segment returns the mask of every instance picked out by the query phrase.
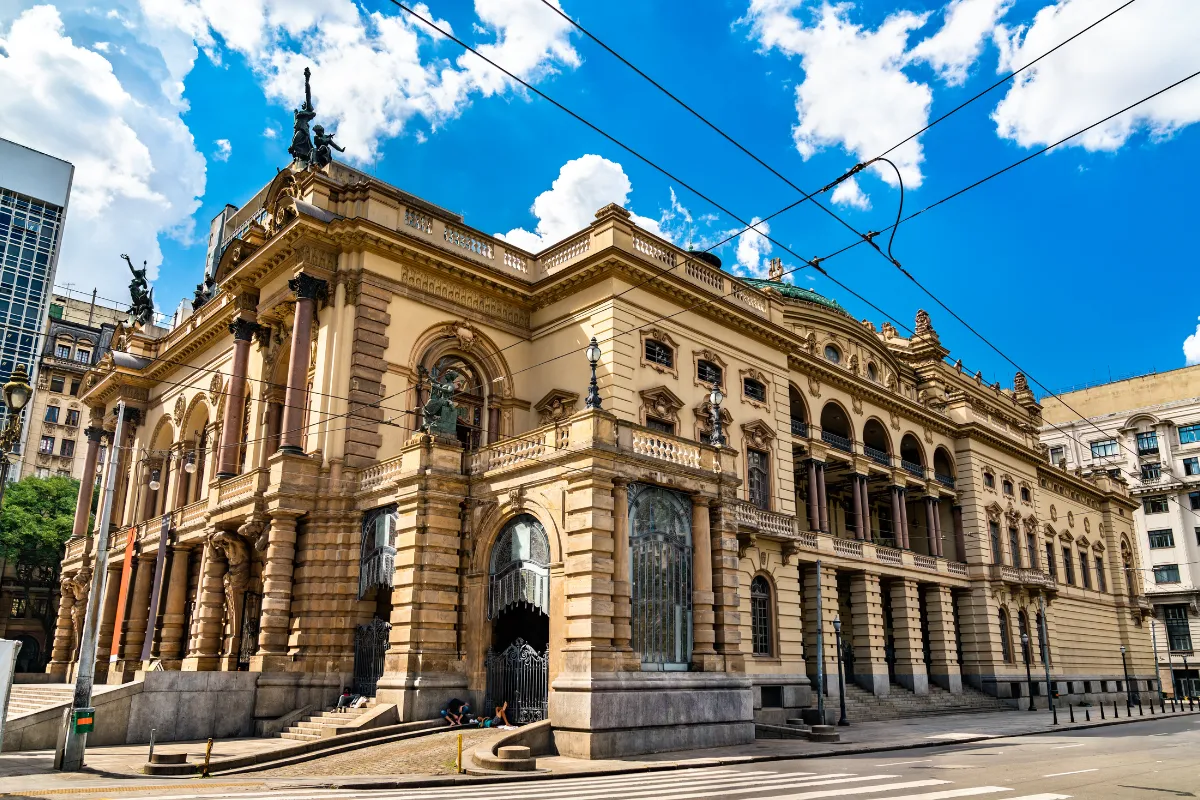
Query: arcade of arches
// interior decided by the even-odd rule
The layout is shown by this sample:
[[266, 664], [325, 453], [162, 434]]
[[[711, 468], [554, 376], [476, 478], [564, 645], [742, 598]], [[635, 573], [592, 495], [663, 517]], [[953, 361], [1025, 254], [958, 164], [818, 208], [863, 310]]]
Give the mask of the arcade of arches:
[[[1069, 472], [1048, 463], [1037, 447], [1038, 404], [1021, 376], [1004, 390], [952, 363], [923, 311], [910, 337], [851, 318], [836, 302], [786, 283], [741, 279], [636, 227], [625, 209], [608, 205], [585, 230], [540, 254], [470, 231], [457, 216], [337, 162], [323, 169], [284, 170], [225, 228], [228, 240], [213, 257], [216, 291], [171, 331], [121, 328], [112, 353], [87, 374], [80, 399], [92, 412], [88, 462], [115, 491], [99, 631], [98, 681], [156, 680], [166, 671], [176, 687], [228, 686], [253, 695], [223, 716], [233, 734], [337, 695], [343, 685], [373, 696], [399, 720], [430, 719], [451, 696], [481, 705], [508, 700], [520, 722], [549, 717], [559, 753], [591, 757], [748, 742], [756, 722], [780, 722], [839, 690], [833, 620], [839, 619], [847, 681], [877, 695], [982, 692], [1010, 702], [1028, 692], [1024, 658], [1034, 661], [1033, 692], [1077, 699], [1117, 696], [1123, 645], [1140, 686], [1153, 675], [1131, 530], [1133, 502], [1123, 484], [1107, 475]], [[80, 589], [62, 594], [49, 669], [60, 680], [71, 676], [98, 538], [85, 522], [63, 558], [63, 575]], [[588, 341], [601, 341], [595, 379], [601, 408], [589, 407]], [[124, 403], [123, 441], [112, 443], [118, 403]], [[103, 443], [116, 444], [114, 461], [95, 463]], [[430, 382], [453, 371], [453, 386]]]

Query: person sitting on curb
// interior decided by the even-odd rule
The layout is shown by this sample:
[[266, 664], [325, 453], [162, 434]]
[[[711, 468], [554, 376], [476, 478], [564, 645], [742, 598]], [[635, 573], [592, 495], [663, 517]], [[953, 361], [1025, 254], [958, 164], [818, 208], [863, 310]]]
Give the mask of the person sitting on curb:
[[462, 725], [464, 717], [469, 713], [469, 705], [458, 699], [452, 698], [448, 702], [445, 708], [440, 711], [441, 716], [446, 720], [448, 725], [452, 727]]

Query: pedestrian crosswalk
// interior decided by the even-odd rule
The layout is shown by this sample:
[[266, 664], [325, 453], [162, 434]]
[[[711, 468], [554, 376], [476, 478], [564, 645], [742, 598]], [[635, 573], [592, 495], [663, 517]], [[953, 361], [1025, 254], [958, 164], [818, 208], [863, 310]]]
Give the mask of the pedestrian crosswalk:
[[937, 778], [913, 778], [890, 773], [859, 774], [844, 772], [784, 772], [758, 769], [704, 768], [576, 778], [551, 778], [471, 785], [459, 783], [440, 787], [375, 789], [274, 788], [267, 792], [208, 793], [176, 797], [172, 800], [218, 800], [225, 797], [246, 800], [490, 800], [690, 800], [704, 798], [723, 798], [789, 800], [951, 800], [955, 798], [981, 798], [985, 800], [1069, 800], [1070, 795], [1054, 793], [1023, 794], [1011, 788], [991, 785], [963, 786], [958, 782]]

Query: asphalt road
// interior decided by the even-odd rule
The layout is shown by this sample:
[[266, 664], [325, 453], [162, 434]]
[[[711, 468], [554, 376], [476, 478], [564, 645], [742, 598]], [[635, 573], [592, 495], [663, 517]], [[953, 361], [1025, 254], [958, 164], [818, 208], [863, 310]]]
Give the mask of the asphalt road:
[[[1200, 719], [1192, 716], [1151, 720], [1066, 734], [998, 738], [983, 742], [849, 756], [594, 777], [533, 780], [516, 783], [421, 789], [351, 790], [320, 788], [319, 783], [227, 788], [190, 781], [177, 787], [146, 792], [124, 787], [112, 797], [162, 797], [177, 800], [525, 800], [688, 800], [692, 798], [774, 798], [778, 800], [946, 800], [975, 797], [985, 800], [1115, 800], [1200, 796]], [[103, 789], [86, 794], [94, 800], [108, 796]]]

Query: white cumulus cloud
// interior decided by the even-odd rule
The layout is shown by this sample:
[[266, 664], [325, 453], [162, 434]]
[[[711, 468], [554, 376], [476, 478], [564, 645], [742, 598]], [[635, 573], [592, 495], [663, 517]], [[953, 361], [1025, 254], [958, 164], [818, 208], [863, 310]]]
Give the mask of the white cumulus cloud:
[[[1054, 142], [1190, 74], [1197, 68], [1196, 43], [1200, 22], [1200, 4], [1192, 0], [1142, 0], [1122, 10], [1017, 78], [992, 115], [999, 135], [1028, 148]], [[1008, 71], [1035, 58], [1120, 5], [1119, 0], [1063, 0], [1039, 10], [1028, 28], [998, 29], [995, 36], [1001, 51], [1000, 72]], [[1192, 80], [1070, 141], [1090, 151], [1116, 151], [1136, 132], [1142, 130], [1161, 138], [1200, 120], [1200, 84]]]
[[[594, 154], [587, 154], [565, 163], [550, 188], [535, 199], [530, 211], [539, 220], [533, 232], [520, 227], [496, 236], [528, 251], [536, 253], [587, 227], [594, 221], [596, 211], [612, 202], [626, 208], [632, 185], [620, 164]], [[631, 219], [636, 225], [657, 235], [664, 235], [656, 220], [634, 214]]]
[[1185, 362], [1188, 366], [1200, 364], [1200, 324], [1198, 324], [1195, 332], [1184, 339], [1183, 350], [1185, 357]]
[[[962, 83], [1012, 0], [952, 0], [944, 9], [940, 29], [915, 44], [909, 45], [914, 33], [927, 27], [932, 14], [895, 10], [873, 29], [852, 21], [853, 3], [823, 3], [817, 8], [806, 0], [752, 0], [743, 21], [764, 51], [773, 50], [799, 58], [804, 77], [795, 87], [797, 122], [792, 131], [795, 147], [805, 159], [826, 148], [838, 146], [861, 161], [875, 157], [928, 124], [932, 87], [910, 73], [918, 62], [928, 63], [946, 84]], [[910, 140], [888, 155], [895, 162], [908, 188], [920, 186], [925, 155], [919, 139]], [[868, 199], [859, 187], [847, 186], [840, 191], [841, 201], [862, 207]], [[884, 164], [871, 169], [891, 186], [898, 184], [896, 173]]]
[[740, 235], [736, 241], [736, 264], [740, 269], [735, 268], [734, 272], [755, 277], [764, 277], [767, 271], [764, 259], [772, 252], [772, 245], [767, 236], [770, 232], [770, 226], [768, 222], [760, 222], [760, 217], [753, 217], [751, 221], [751, 228]]
[[[217, 61], [225, 49], [243, 55], [259, 76], [268, 99], [290, 108], [302, 100], [303, 68], [312, 67], [314, 100], [321, 123], [335, 131], [349, 158], [361, 162], [376, 158], [380, 140], [398, 135], [413, 117], [420, 116], [435, 127], [458, 115], [474, 95], [488, 96], [509, 90], [512, 80], [397, 8], [394, 13], [369, 12], [349, 0], [258, 0], [236, 4], [219, 0], [139, 0], [147, 19], [157, 28], [183, 35], [194, 59], [197, 46]], [[475, 0], [475, 11], [480, 21], [473, 27], [491, 40], [473, 45], [513, 73], [531, 82], [559, 69], [579, 65], [579, 57], [569, 41], [570, 25], [537, 0]], [[181, 54], [178, 40], [169, 41], [164, 54], [190, 70], [186, 52]], [[413, 3], [413, 10], [451, 33], [451, 24], [435, 17], [424, 3]]]
[[188, 241], [205, 184], [205, 163], [180, 115], [180, 108], [152, 82], [132, 88], [119, 81], [106, 55], [78, 44], [66, 33], [58, 7], [38, 4], [19, 13], [6, 26], [0, 16], [0, 130], [0, 135], [75, 164], [75, 173], [56, 281], [99, 289], [101, 296], [124, 297], [129, 275], [118, 254], [129, 253], [135, 261], [148, 260], [153, 279], [162, 260], [158, 237], [165, 233]]
[[214, 160], [224, 162], [228, 161], [232, 152], [232, 146], [230, 140], [222, 138], [214, 141], [217, 149], [213, 156]]
[[856, 178], [852, 177], [844, 181], [835, 188], [831, 196], [832, 203], [844, 205], [863, 210], [868, 210], [872, 207], [869, 198], [862, 190]]

